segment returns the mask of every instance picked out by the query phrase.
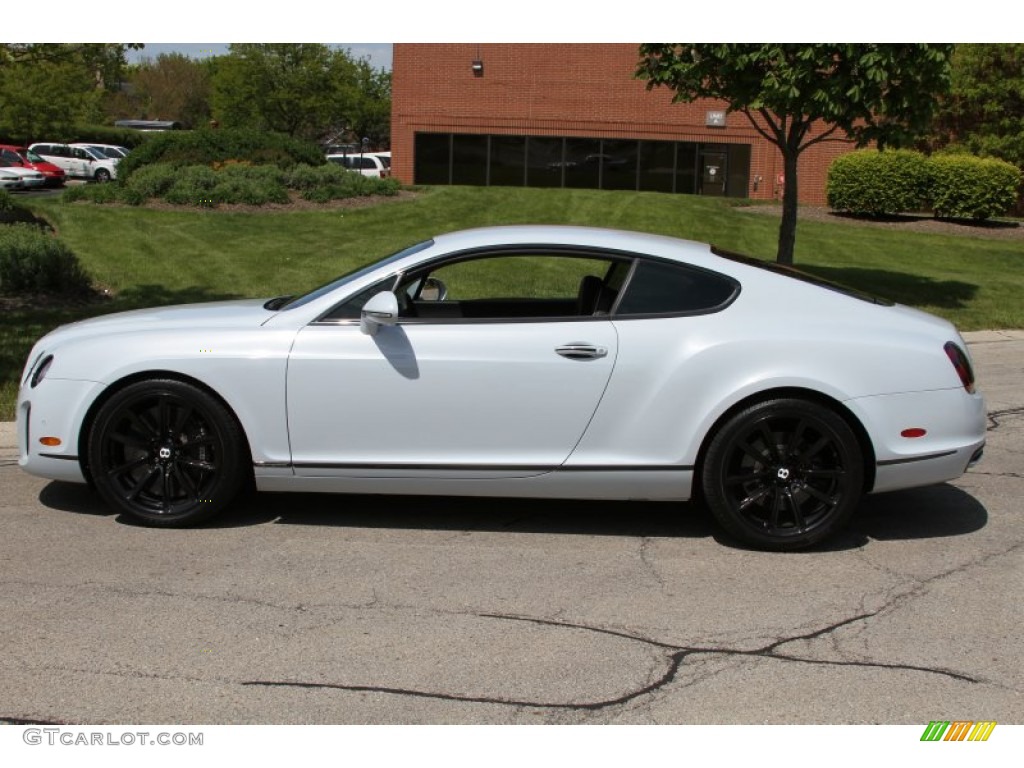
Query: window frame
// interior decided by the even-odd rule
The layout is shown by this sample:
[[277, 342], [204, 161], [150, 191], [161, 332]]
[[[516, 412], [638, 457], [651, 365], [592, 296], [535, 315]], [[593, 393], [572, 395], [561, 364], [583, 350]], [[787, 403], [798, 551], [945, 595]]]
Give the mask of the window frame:
[[[559, 244], [512, 244], [500, 246], [488, 246], [444, 254], [407, 270], [393, 272], [339, 301], [312, 321], [309, 325], [359, 325], [360, 318], [329, 318], [335, 311], [373, 285], [386, 285], [390, 280], [392, 293], [400, 286], [407, 275], [417, 275], [426, 278], [439, 268], [470, 260], [505, 257], [554, 256], [608, 261], [608, 268], [602, 279], [607, 281], [616, 264], [629, 263], [628, 271], [608, 312], [600, 315], [569, 315], [525, 317], [471, 318], [458, 317], [439, 318], [400, 317], [395, 325], [445, 325], [623, 321], [691, 317], [718, 313], [729, 307], [741, 293], [742, 285], [736, 278], [711, 269], [666, 258], [630, 251]], [[685, 272], [690, 271], [713, 277], [731, 285], [732, 290], [725, 300], [707, 308], [666, 312], [618, 314], [618, 308], [629, 287], [641, 262], [665, 264]]]

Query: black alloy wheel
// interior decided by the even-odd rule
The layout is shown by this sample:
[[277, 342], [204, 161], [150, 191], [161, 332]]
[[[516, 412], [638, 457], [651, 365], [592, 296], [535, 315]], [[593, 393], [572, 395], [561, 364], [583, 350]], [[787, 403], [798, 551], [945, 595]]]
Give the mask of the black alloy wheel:
[[858, 505], [863, 489], [863, 457], [856, 437], [842, 416], [815, 402], [796, 399], [777, 399], [754, 404], [730, 418], [713, 438], [704, 459], [701, 476], [704, 498], [719, 523], [740, 541], [757, 548], [775, 550], [796, 550], [818, 543], [842, 527]]
[[140, 381], [115, 393], [100, 409], [92, 425], [88, 446], [89, 469], [98, 491], [110, 505], [149, 525], [164, 527], [183, 526], [200, 522], [222, 509], [237, 495], [244, 481], [244, 437], [234, 417], [211, 395], [189, 384], [173, 380]]

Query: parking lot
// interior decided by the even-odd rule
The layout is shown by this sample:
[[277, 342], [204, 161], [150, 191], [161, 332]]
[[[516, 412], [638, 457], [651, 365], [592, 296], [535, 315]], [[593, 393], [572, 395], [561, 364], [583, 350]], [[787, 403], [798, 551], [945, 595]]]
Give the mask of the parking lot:
[[956, 483], [867, 498], [850, 528], [827, 548], [800, 554], [769, 554], [737, 548], [694, 505], [293, 495], [259, 495], [203, 529], [162, 531], [133, 526], [109, 512], [87, 488], [31, 478], [17, 470], [11, 425], [0, 428], [0, 612], [0, 720], [87, 723], [925, 723], [958, 719], [1024, 723], [1020, 597], [1024, 588], [1024, 529], [1019, 500], [1024, 490], [1024, 332], [971, 334], [971, 348], [991, 416], [983, 462]]

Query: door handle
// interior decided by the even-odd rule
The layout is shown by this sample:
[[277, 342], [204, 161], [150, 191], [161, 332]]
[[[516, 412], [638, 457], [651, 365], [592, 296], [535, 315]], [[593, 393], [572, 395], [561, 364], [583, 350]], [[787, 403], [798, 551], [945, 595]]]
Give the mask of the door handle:
[[555, 348], [556, 353], [569, 359], [580, 360], [604, 358], [608, 353], [607, 348], [584, 343], [571, 343]]

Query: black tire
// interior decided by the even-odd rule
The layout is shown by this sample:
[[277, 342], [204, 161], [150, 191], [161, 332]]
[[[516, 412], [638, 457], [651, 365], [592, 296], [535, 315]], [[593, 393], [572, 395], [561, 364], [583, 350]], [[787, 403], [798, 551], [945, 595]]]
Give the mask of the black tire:
[[90, 473], [99, 493], [109, 505], [147, 525], [161, 527], [181, 527], [204, 521], [228, 505], [241, 490], [247, 477], [244, 450], [246, 442], [239, 424], [218, 400], [200, 389], [180, 381], [160, 379], [137, 382], [120, 390], [102, 405], [93, 423], [88, 438], [88, 458]]
[[789, 551], [813, 546], [842, 528], [858, 505], [863, 491], [863, 456], [854, 432], [843, 418], [823, 405], [801, 399], [774, 399], [754, 404], [731, 417], [714, 435], [703, 460], [701, 478], [704, 500], [722, 527], [746, 545], [768, 550]]
[[106, 183], [112, 180], [111, 174], [109, 170], [102, 168], [96, 170], [94, 177], [95, 181], [99, 183]]

